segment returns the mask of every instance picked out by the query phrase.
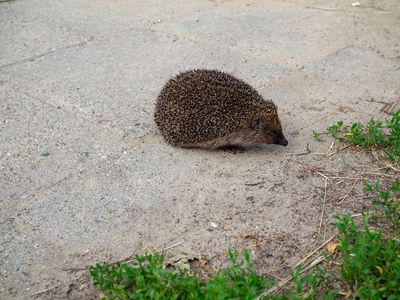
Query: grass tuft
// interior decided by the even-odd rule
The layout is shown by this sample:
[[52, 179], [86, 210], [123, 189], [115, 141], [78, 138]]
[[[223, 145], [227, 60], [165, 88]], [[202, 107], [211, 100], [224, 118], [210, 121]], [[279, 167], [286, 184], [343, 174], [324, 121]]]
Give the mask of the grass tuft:
[[400, 181], [395, 181], [389, 189], [385, 191], [381, 189], [379, 181], [373, 185], [369, 183], [365, 183], [365, 187], [366, 191], [374, 194], [374, 198], [372, 200], [373, 207], [379, 216], [379, 212], [383, 210], [384, 215], [385, 219], [394, 230], [396, 230], [397, 234], [400, 235]]
[[229, 268], [219, 271], [216, 275], [206, 281], [202, 281], [196, 276], [190, 276], [187, 270], [181, 269], [174, 272], [164, 268], [164, 256], [156, 255], [137, 256], [136, 261], [132, 264], [118, 264], [112, 267], [105, 265], [98, 264], [90, 269], [90, 273], [93, 279], [95, 284], [105, 295], [104, 299], [253, 299], [268, 287], [272, 285], [272, 281], [264, 278], [253, 272], [253, 267], [248, 250], [243, 250], [243, 260], [239, 260], [237, 251], [230, 250], [229, 254], [231, 265]]
[[321, 133], [320, 133], [315, 130], [313, 130], [313, 136], [314, 140], [319, 141], [321, 141]]
[[398, 241], [384, 238], [383, 232], [370, 230], [368, 226], [368, 218], [366, 214], [363, 220], [363, 224], [360, 228], [349, 215], [345, 216], [336, 217], [336, 226], [339, 231], [338, 239], [340, 243], [338, 249], [342, 255], [341, 274], [343, 280], [352, 286], [353, 294], [354, 298], [361, 299], [399, 299], [400, 295], [400, 246]]
[[[350, 144], [364, 148], [369, 149], [371, 148], [382, 149], [392, 161], [397, 161], [400, 154], [400, 110], [391, 115], [391, 117], [384, 122], [378, 120], [372, 119], [365, 125], [358, 122], [353, 123], [349, 126], [345, 126], [343, 121], [339, 121], [327, 128], [328, 133], [337, 140]], [[320, 133], [313, 131], [313, 138], [319, 141]]]

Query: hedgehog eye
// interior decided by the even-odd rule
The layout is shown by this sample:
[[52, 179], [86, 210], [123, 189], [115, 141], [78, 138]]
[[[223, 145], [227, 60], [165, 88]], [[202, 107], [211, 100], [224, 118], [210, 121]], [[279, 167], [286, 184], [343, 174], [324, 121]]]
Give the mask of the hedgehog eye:
[[253, 118], [252, 125], [252, 129], [255, 130], [259, 129], [261, 124], [261, 122], [260, 118], [255, 118], [254, 120]]

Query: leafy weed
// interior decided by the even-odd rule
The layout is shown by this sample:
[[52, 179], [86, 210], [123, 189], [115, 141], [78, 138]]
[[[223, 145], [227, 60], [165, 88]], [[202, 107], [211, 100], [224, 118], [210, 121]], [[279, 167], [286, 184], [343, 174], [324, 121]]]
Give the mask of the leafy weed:
[[368, 122], [366, 126], [358, 122], [353, 123], [349, 126], [344, 126], [344, 121], [339, 121], [327, 128], [328, 133], [334, 138], [340, 141], [368, 149], [373, 148], [382, 149], [392, 161], [396, 161], [400, 154], [400, 110], [392, 114], [391, 118], [383, 122], [378, 120], [372, 119]]

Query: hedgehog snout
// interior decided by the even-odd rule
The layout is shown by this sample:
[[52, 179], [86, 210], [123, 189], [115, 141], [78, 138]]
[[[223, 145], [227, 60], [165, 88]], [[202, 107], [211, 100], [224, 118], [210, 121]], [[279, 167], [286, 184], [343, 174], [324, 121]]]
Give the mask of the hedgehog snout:
[[287, 146], [288, 144], [288, 142], [282, 132], [271, 131], [267, 131], [264, 135], [265, 135], [267, 141], [265, 142], [278, 145]]
[[281, 133], [279, 134], [277, 134], [273, 136], [273, 144], [285, 146], [285, 148], [288, 144], [288, 142], [284, 135]]
[[280, 139], [277, 144], [280, 145], [281, 145], [286, 147], [288, 144], [288, 142], [286, 138], [282, 135], [282, 137]]

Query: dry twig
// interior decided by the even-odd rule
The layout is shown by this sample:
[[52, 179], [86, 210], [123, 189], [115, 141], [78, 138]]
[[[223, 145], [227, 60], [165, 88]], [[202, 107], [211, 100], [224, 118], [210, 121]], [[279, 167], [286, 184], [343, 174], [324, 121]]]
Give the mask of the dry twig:
[[340, 152], [350, 147], [351, 146], [353, 145], [349, 144], [345, 146], [334, 151], [334, 152], [327, 154], [328, 157], [330, 157], [338, 153], [339, 152]]
[[259, 181], [261, 182], [250, 183], [246, 183], [243, 185], [250, 186], [256, 186], [262, 184], [266, 183], [264, 182], [266, 181]]
[[55, 285], [51, 287], [38, 291], [32, 294], [31, 295], [31, 296], [35, 296], [45, 293], [58, 287], [62, 285], [63, 284], [59, 284]]
[[298, 161], [294, 160], [294, 162], [295, 162], [304, 169], [312, 172], [316, 173], [322, 177], [326, 180], [328, 180], [331, 185], [333, 183], [331, 179], [323, 173], [322, 172], [320, 169], [308, 166]]
[[346, 200], [347, 198], [354, 188], [359, 179], [360, 178], [356, 178], [355, 180], [354, 178], [354, 181], [351, 187], [347, 193], [342, 197], [341, 201], [338, 202], [340, 203]]
[[336, 114], [336, 112], [332, 112], [328, 114], [327, 114], [312, 121], [301, 127], [298, 131], [300, 131], [308, 127], [317, 123], [322, 120], [327, 118], [332, 115]]
[[[175, 244], [161, 249], [148, 254], [149, 255], [153, 255], [159, 253], [161, 253], [165, 251], [178, 246], [182, 244], [183, 242], [183, 241]], [[128, 263], [133, 261], [137, 258], [132, 258], [132, 256], [131, 256], [124, 259], [106, 264], [108, 266], [112, 266], [118, 263]], [[66, 271], [81, 271], [89, 269], [92, 266], [84, 266], [86, 267], [72, 268], [64, 268], [61, 270]]]
[[320, 222], [318, 232], [318, 236], [320, 235], [320, 231], [322, 227], [323, 219], [325, 212], [326, 201], [327, 189], [328, 181], [326, 178], [325, 181], [324, 194], [323, 205], [322, 210], [320, 218]]
[[300, 265], [306, 261], [307, 259], [311, 257], [318, 251], [331, 241], [336, 235], [332, 235], [331, 237], [318, 247], [314, 250], [308, 254], [308, 255], [298, 262], [295, 266], [296, 267]]
[[298, 156], [310, 154], [311, 152], [309, 148], [309, 143], [306, 144], [306, 148], [305, 152], [298, 153], [288, 154], [291, 156]]
[[335, 143], [336, 142], [332, 141], [330, 146], [326, 152], [325, 151], [325, 156], [329, 156], [328, 155], [333, 148], [333, 147]]
[[[67, 283], [64, 282], [62, 283], [58, 284], [42, 290], [40, 290], [30, 295], [33, 296], [31, 297], [36, 296], [42, 294], [57, 288]], [[68, 282], [71, 283], [81, 278], [81, 276], [75, 278]]]
[[[290, 282], [293, 278], [292, 276], [288, 276], [276, 285], [270, 289], [258, 296], [256, 299], [262, 299], [262, 298], [271, 294], [279, 290], [285, 285]], [[302, 264], [332, 240], [336, 235], [333, 235], [327, 240], [301, 260], [295, 265], [295, 268]], [[319, 256], [306, 267], [299, 273], [301, 274], [309, 270], [317, 265], [323, 261], [324, 261], [325, 257], [323, 255]]]
[[[261, 298], [269, 295], [279, 290], [293, 279], [293, 276], [289, 276], [287, 277], [279, 283], [264, 293], [258, 296], [256, 299], [261, 299]], [[302, 274], [307, 271], [314, 267], [326, 259], [325, 258], [324, 256], [319, 256], [308, 266], [302, 270], [300, 271], [299, 275]]]
[[385, 160], [381, 159], [376, 151], [372, 151], [372, 153], [376, 160], [385, 165], [386, 166], [379, 169], [391, 169], [397, 172], [400, 172], [400, 170], [397, 168], [396, 168], [394, 163], [390, 164], [388, 164]]

